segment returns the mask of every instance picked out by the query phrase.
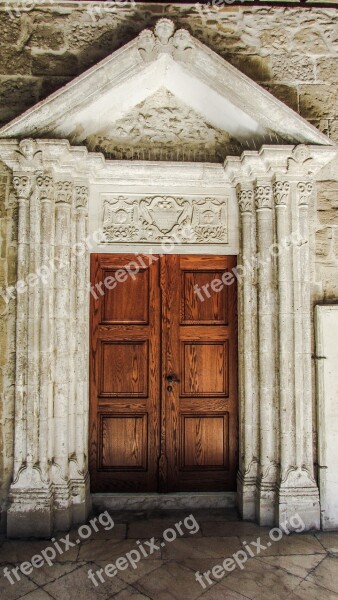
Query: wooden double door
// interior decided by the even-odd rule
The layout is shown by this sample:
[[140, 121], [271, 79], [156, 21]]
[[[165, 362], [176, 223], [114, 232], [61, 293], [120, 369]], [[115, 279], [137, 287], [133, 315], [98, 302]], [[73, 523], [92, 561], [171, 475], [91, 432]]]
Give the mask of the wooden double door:
[[91, 279], [90, 386], [91, 390], [90, 413], [90, 467], [92, 492], [154, 492], [235, 490], [236, 484], [238, 431], [237, 404], [237, 362], [236, 285], [222, 285], [224, 274], [236, 265], [236, 257], [226, 256], [95, 254], [91, 256]]

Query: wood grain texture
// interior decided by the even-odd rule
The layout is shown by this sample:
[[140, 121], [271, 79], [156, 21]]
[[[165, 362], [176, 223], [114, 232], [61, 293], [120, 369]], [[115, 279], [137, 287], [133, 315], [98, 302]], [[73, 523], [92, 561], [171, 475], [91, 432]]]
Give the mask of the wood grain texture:
[[[91, 299], [91, 353], [90, 466], [92, 491], [132, 491], [136, 492], [209, 491], [235, 489], [238, 456], [237, 375], [237, 324], [235, 283], [214, 292], [209, 284], [236, 265], [236, 257], [167, 255], [155, 258], [148, 269], [141, 270], [135, 278], [122, 280], [105, 294]], [[97, 284], [108, 276], [112, 277], [135, 257], [131, 255], [106, 255], [91, 255], [92, 285]], [[201, 301], [194, 289], [195, 284], [208, 290], [205, 301]]]

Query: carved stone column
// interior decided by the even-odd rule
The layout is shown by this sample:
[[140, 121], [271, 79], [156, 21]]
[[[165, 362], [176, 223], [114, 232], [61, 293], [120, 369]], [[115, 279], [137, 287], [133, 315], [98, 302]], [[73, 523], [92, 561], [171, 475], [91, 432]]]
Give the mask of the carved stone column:
[[72, 279], [71, 274], [71, 236], [73, 193], [73, 182], [68, 179], [56, 182], [55, 229], [55, 255], [56, 267], [54, 285], [55, 302], [54, 315], [54, 331], [55, 353], [54, 376], [54, 455], [52, 469], [52, 478], [54, 491], [55, 515], [58, 528], [70, 527], [71, 517], [70, 511], [71, 501], [69, 482], [70, 426], [69, 412], [70, 408], [71, 374], [71, 324], [70, 303]]
[[89, 301], [88, 287], [89, 277], [89, 255], [86, 243], [88, 232], [88, 206], [89, 190], [87, 184], [82, 181], [75, 181], [75, 245], [72, 253], [74, 260], [75, 281], [74, 296], [74, 339], [75, 343], [74, 368], [75, 393], [74, 398], [74, 445], [70, 461], [70, 478], [73, 507], [73, 523], [82, 522], [87, 516], [90, 505], [90, 498], [87, 449], [88, 445], [88, 417], [89, 399], [88, 395], [89, 383], [88, 371], [89, 337], [88, 327]]
[[257, 179], [255, 191], [255, 198], [257, 218], [258, 285], [258, 362], [259, 384], [259, 412], [260, 434], [260, 470], [258, 484], [258, 495], [256, 507], [256, 515], [260, 525], [272, 525], [274, 521], [277, 468], [277, 423], [276, 418], [278, 398], [276, 392], [276, 356], [275, 339], [276, 335], [275, 326], [276, 317], [275, 296], [274, 265], [272, 257], [272, 252], [274, 240], [274, 225], [272, 205], [272, 184], [270, 180], [264, 179]]
[[41, 256], [44, 252], [41, 242], [45, 241], [44, 220], [44, 209], [40, 209], [46, 198], [37, 182], [40, 182], [40, 173], [36, 174], [33, 142], [21, 142], [19, 155], [26, 161], [26, 173], [14, 173], [13, 182], [18, 198], [19, 210], [18, 239], [17, 325], [16, 336], [16, 357], [15, 438], [14, 450], [15, 454], [14, 474], [9, 496], [10, 506], [7, 515], [7, 536], [14, 537], [34, 535], [39, 536], [49, 535], [52, 529], [52, 487], [48, 477], [47, 442], [48, 437], [47, 400], [42, 394], [45, 389], [45, 380], [40, 375], [41, 367], [45, 360], [45, 354], [40, 353], [41, 348], [45, 353], [45, 316], [42, 309], [45, 297], [41, 289], [41, 281], [39, 274], [41, 267]]
[[299, 514], [303, 520], [307, 529], [320, 527], [319, 492], [314, 478], [313, 461], [312, 406], [311, 337], [310, 273], [308, 207], [313, 191], [313, 183], [308, 178], [292, 177], [291, 189], [292, 195], [292, 218], [293, 236], [292, 251], [293, 273], [293, 299], [294, 309], [292, 354], [294, 358], [294, 395], [288, 407], [292, 414], [292, 432], [294, 432], [294, 440], [292, 445], [293, 457], [284, 455], [283, 469], [279, 488], [278, 519], [281, 523], [295, 514]]
[[256, 249], [255, 228], [254, 193], [253, 184], [247, 181], [241, 181], [237, 186], [237, 192], [241, 223], [239, 266], [242, 271], [242, 275], [239, 279], [238, 292], [238, 311], [241, 316], [239, 324], [239, 343], [240, 379], [239, 383], [240, 409], [239, 419], [240, 423], [240, 460], [238, 478], [238, 505], [243, 518], [252, 520], [255, 518], [257, 471], [259, 459], [258, 416], [257, 393], [257, 298], [254, 284], [256, 267], [255, 260]]

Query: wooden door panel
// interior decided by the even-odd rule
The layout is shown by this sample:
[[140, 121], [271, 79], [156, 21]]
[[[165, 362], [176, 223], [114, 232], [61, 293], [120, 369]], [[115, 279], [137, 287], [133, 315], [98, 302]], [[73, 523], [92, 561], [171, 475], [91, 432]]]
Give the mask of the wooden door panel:
[[91, 255], [91, 282], [95, 289], [97, 298], [91, 295], [91, 374], [90, 437], [90, 467], [92, 491], [127, 491], [138, 492], [157, 491], [157, 480], [159, 451], [160, 345], [160, 303], [158, 262], [154, 261], [148, 269], [140, 268], [139, 272], [128, 273], [127, 265], [135, 260], [134, 255]]
[[[224, 272], [220, 270], [209, 271], [205, 270], [195, 271], [184, 270], [182, 273], [181, 288], [182, 286], [181, 307], [181, 325], [199, 324], [224, 325], [228, 324], [228, 289], [226, 286], [220, 292], [216, 293], [209, 289], [210, 281], [221, 278]], [[195, 291], [196, 285], [203, 299], [203, 302]]]
[[148, 393], [148, 366], [149, 362], [148, 355], [148, 340], [135, 340], [131, 341], [117, 340], [112, 341], [101, 341], [98, 359], [101, 365], [100, 379], [101, 383], [100, 388], [100, 397], [147, 397]]
[[[164, 256], [161, 265], [161, 284], [165, 315], [163, 326], [163, 363], [167, 375], [173, 374], [174, 381], [168, 386], [164, 376], [163, 389], [165, 403], [167, 479], [163, 484], [165, 491], [193, 491], [234, 490], [236, 483], [237, 459], [237, 364], [236, 285], [222, 285], [222, 276], [230, 271], [236, 264], [236, 257], [188, 256]], [[201, 298], [195, 290], [196, 284], [203, 293]]]
[[[112, 277], [110, 285], [112, 289], [105, 289], [105, 293], [102, 308], [103, 313], [102, 318], [102, 323], [117, 324], [148, 324], [149, 298], [149, 273], [148, 269], [142, 269], [137, 273], [133, 273], [133, 277], [130, 276], [125, 278], [126, 274], [121, 273], [121, 269], [117, 268], [113, 269], [102, 269], [103, 282], [107, 278]], [[137, 297], [137, 302], [134, 301]]]

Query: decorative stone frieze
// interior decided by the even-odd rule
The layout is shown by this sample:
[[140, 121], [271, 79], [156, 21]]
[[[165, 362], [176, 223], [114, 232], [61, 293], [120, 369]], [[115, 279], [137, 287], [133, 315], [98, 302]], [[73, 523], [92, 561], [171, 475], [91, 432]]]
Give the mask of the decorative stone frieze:
[[148, 197], [138, 196], [134, 197], [105, 195], [103, 199], [102, 210], [102, 228], [103, 234], [101, 242], [105, 244], [115, 242], [153, 242], [157, 244], [175, 237], [183, 243], [197, 244], [214, 243], [228, 243], [228, 199], [225, 197], [221, 199], [214, 197], [194, 197], [156, 196]]

